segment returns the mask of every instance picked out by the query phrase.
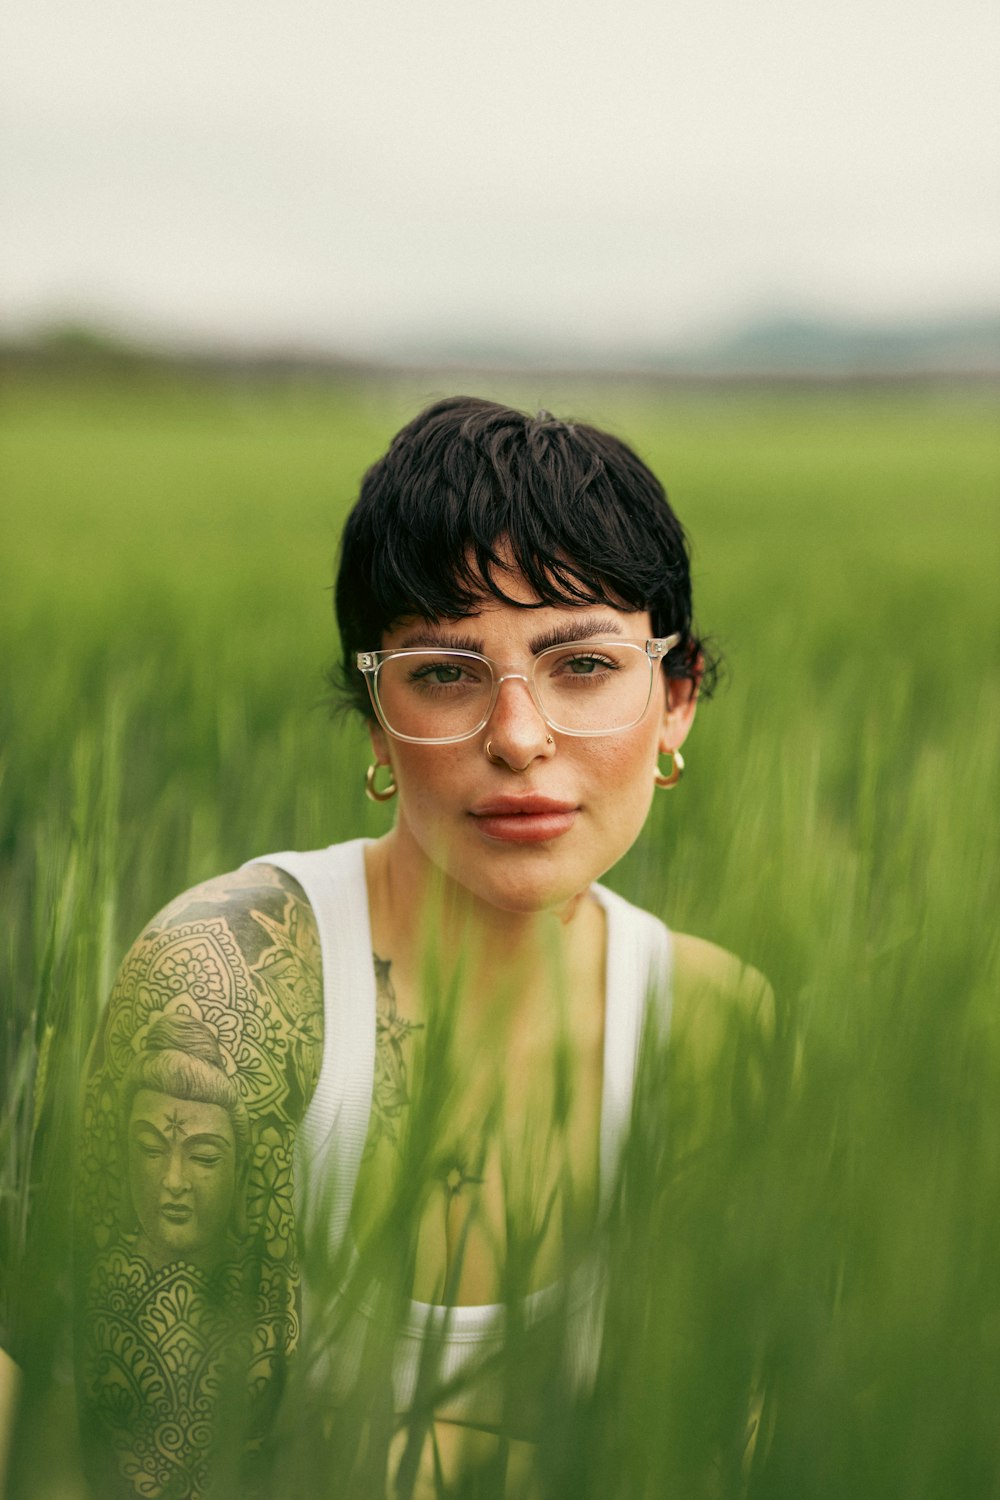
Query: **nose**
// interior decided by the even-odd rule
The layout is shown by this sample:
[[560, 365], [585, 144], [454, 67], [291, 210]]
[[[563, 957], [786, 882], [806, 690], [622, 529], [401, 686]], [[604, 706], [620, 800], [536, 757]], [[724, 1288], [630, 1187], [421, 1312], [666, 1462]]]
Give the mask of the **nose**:
[[528, 682], [522, 674], [506, 673], [499, 678], [496, 702], [483, 732], [491, 759], [504, 762], [511, 769], [518, 772], [525, 771], [537, 758], [548, 759], [555, 751], [554, 741]]
[[163, 1185], [166, 1191], [173, 1196], [179, 1196], [188, 1189], [188, 1184], [180, 1151], [174, 1151], [170, 1153], [163, 1181]]

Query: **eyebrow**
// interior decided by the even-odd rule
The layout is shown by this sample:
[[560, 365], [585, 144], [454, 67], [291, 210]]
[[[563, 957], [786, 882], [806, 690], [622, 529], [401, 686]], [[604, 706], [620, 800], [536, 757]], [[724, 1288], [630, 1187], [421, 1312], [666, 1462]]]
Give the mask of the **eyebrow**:
[[[594, 615], [553, 627], [530, 638], [528, 647], [534, 656], [553, 646], [590, 639], [622, 634], [621, 626], [614, 617]], [[459, 634], [449, 634], [429, 628], [418, 628], [408, 633], [397, 649], [416, 649], [463, 650], [485, 655], [483, 638]]]
[[529, 644], [534, 655], [550, 647], [568, 643], [613, 635], [622, 635], [621, 627], [614, 617], [606, 616], [588, 616], [582, 620], [561, 626], [556, 626], [532, 638]]
[[465, 650], [483, 654], [483, 639], [464, 635], [447, 634], [430, 628], [419, 628], [407, 634], [396, 649], [428, 648], [446, 650]]
[[[199, 1144], [211, 1144], [227, 1149], [232, 1149], [232, 1143], [228, 1138], [212, 1133], [202, 1133], [194, 1135], [185, 1135], [182, 1144], [186, 1147]], [[151, 1121], [140, 1119], [133, 1122], [132, 1129], [133, 1135], [146, 1134], [151, 1134], [168, 1146], [167, 1138]]]
[[232, 1143], [228, 1138], [212, 1133], [203, 1133], [186, 1137], [185, 1146], [211, 1145], [226, 1150], [232, 1149]]

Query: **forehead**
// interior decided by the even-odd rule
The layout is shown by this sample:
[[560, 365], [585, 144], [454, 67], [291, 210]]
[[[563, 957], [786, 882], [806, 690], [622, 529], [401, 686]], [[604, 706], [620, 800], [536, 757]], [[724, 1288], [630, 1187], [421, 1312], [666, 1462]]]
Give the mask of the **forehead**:
[[235, 1139], [228, 1111], [222, 1105], [189, 1099], [155, 1090], [143, 1088], [137, 1091], [133, 1099], [129, 1122], [132, 1129], [144, 1124], [151, 1126], [162, 1135], [180, 1138], [209, 1133]]

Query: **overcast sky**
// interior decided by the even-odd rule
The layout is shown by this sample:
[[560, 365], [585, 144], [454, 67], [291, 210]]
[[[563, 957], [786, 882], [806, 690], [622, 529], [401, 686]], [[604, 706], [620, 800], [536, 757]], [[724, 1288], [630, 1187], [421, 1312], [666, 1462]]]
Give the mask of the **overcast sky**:
[[428, 341], [498, 338], [511, 346], [667, 347], [746, 317], [779, 309], [885, 320], [999, 306], [1000, 9], [987, 0], [624, 0], [616, 7], [598, 0], [279, 0], [14, 0], [0, 26], [1, 315], [8, 327], [51, 316], [96, 316], [124, 328], [253, 342], [279, 340], [373, 352]]

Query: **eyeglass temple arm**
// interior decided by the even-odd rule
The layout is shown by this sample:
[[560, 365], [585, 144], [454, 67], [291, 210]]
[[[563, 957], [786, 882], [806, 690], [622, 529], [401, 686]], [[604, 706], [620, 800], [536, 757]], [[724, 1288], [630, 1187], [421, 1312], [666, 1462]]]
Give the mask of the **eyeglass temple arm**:
[[645, 648], [647, 654], [651, 660], [659, 660], [666, 656], [668, 652], [681, 641], [681, 632], [676, 632], [667, 637], [661, 638], [654, 638], [647, 640]]

